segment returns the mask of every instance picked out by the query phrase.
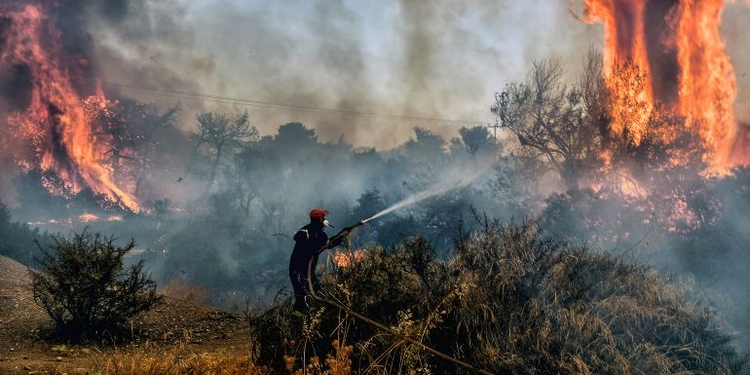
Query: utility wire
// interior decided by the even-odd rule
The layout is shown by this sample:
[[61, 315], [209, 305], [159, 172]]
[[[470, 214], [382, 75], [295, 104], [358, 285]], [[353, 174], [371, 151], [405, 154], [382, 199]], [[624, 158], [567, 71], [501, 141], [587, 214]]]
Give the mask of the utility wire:
[[320, 113], [335, 113], [348, 116], [420, 121], [462, 124], [486, 124], [487, 121], [452, 119], [429, 117], [412, 116], [408, 115], [349, 110], [288, 104], [224, 96], [176, 90], [160, 89], [151, 88], [129, 85], [111, 82], [102, 82], [103, 85], [118, 88], [122, 90], [142, 92], [148, 93], [160, 96], [164, 96], [195, 100], [201, 100], [205, 101], [256, 107], [282, 109]]

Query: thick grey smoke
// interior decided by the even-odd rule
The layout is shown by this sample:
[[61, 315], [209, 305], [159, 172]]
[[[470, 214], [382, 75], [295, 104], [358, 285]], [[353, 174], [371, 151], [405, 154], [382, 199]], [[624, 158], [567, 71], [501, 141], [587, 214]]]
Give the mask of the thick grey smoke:
[[[315, 129], [325, 142], [342, 138], [355, 146], [390, 148], [408, 139], [414, 126], [426, 127], [447, 138], [455, 137], [459, 127], [490, 122], [489, 108], [494, 92], [502, 89], [503, 84], [524, 74], [530, 60], [559, 55], [577, 62], [588, 47], [597, 43], [598, 28], [583, 25], [567, 14], [567, 3], [542, 1], [462, 2], [458, 5], [448, 1], [364, 3], [345, 1], [312, 2], [208, 1], [173, 0], [157, 2], [143, 0], [104, 6], [94, 2], [89, 7], [88, 31], [95, 38], [98, 65], [104, 82], [128, 86], [124, 93], [144, 100], [165, 102], [183, 99], [185, 109], [201, 108], [234, 109], [239, 106], [249, 108], [252, 123], [263, 132], [271, 132], [280, 124], [298, 120]], [[250, 100], [236, 103], [219, 102], [201, 95], [213, 95]], [[200, 97], [179, 97], [175, 91], [199, 93]]]
[[[445, 1], [415, 2], [406, 1], [365, 4], [350, 1], [302, 2], [147, 0], [68, 0], [54, 6], [67, 50], [91, 64], [92, 75], [103, 82], [106, 89], [149, 102], [168, 104], [183, 102], [185, 127], [193, 127], [192, 115], [200, 109], [249, 109], [252, 123], [266, 134], [285, 122], [300, 121], [316, 130], [324, 142], [342, 138], [355, 146], [390, 148], [410, 137], [414, 126], [429, 128], [448, 139], [455, 136], [458, 128], [493, 121], [488, 111], [494, 92], [501, 90], [504, 84], [524, 75], [531, 60], [557, 56], [577, 67], [589, 46], [601, 46], [601, 25], [584, 25], [569, 14], [571, 4], [575, 13], [578, 3], [540, 1], [456, 2]], [[750, 120], [750, 94], [742, 88], [750, 78], [743, 69], [750, 59], [744, 49], [750, 30], [745, 21], [750, 12], [745, 4], [727, 3], [723, 29], [736, 70], [740, 89], [736, 107], [741, 122]], [[664, 53], [668, 70], [669, 52]], [[380, 114], [406, 115], [393, 117]]]
[[750, 67], [750, 52], [746, 47], [750, 41], [750, 25], [747, 21], [750, 17], [750, 6], [742, 2], [728, 2], [723, 17], [721, 31], [726, 39], [727, 45], [727, 51], [730, 56], [735, 72], [738, 89], [738, 95], [735, 102], [735, 112], [737, 120], [746, 126], [750, 123]]
[[[426, 128], [447, 139], [455, 137], [459, 128], [493, 121], [490, 111], [494, 92], [502, 90], [505, 83], [522, 80], [532, 60], [556, 56], [566, 62], [572, 76], [591, 46], [601, 46], [601, 25], [583, 25], [568, 13], [568, 2], [543, 0], [515, 1], [419, 1], [361, 2], [342, 0], [327, 1], [91, 0], [67, 0], [53, 7], [68, 52], [86, 62], [88, 77], [100, 79], [106, 91], [167, 106], [182, 101], [184, 129], [194, 126], [194, 113], [206, 109], [228, 111], [248, 109], [252, 124], [264, 134], [274, 133], [281, 124], [297, 121], [314, 130], [321, 142], [343, 139], [353, 145], [388, 149], [414, 137], [413, 126]], [[228, 223], [224, 228], [235, 224], [264, 226], [282, 233], [293, 230], [311, 204], [346, 201], [353, 206], [360, 193], [377, 185], [387, 197], [386, 188], [403, 189], [405, 180], [394, 179], [392, 171], [355, 168], [322, 186], [297, 186], [287, 170], [274, 170], [272, 164], [262, 168], [266, 174], [264, 194], [253, 201], [255, 210], [264, 214]], [[744, 47], [750, 35], [747, 21], [750, 11], [745, 4], [727, 4], [724, 29], [740, 88], [736, 107], [741, 120], [750, 121], [750, 93], [743, 89], [750, 81], [744, 70], [750, 59]], [[172, 175], [165, 179], [165, 196], [173, 198], [192, 188], [187, 175], [177, 183]], [[231, 265], [241, 248], [235, 242], [221, 246], [220, 265]], [[746, 278], [735, 276], [719, 279], [716, 283], [736, 297], [747, 291], [725, 284]], [[0, 95], [17, 81], [23, 81], [23, 71], [1, 76]], [[329, 200], [310, 202], [311, 190], [327, 192]], [[738, 302], [729, 309], [740, 316], [747, 305]], [[205, 225], [184, 222], [186, 234]], [[282, 198], [270, 197], [281, 186], [289, 186]], [[747, 258], [726, 260], [728, 266], [748, 263]], [[310, 179], [327, 171], [317, 167], [308, 171]], [[195, 240], [220, 241], [211, 233]], [[268, 202], [283, 202], [283, 207], [269, 207]], [[0, 105], [21, 106], [11, 101], [0, 101]], [[737, 223], [746, 222], [738, 213]], [[0, 160], [4, 171], [6, 160]]]

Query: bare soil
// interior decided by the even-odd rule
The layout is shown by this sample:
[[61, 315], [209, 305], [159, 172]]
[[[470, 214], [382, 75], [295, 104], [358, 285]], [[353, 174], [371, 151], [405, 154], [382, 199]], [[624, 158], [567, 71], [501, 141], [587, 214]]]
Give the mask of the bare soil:
[[140, 315], [133, 320], [131, 338], [127, 342], [84, 345], [69, 345], [44, 338], [43, 329], [49, 326], [50, 320], [45, 311], [34, 303], [27, 267], [6, 257], [0, 256], [0, 375], [63, 374], [89, 374], [91, 369], [86, 367], [95, 357], [100, 360], [109, 355], [122, 355], [131, 350], [147, 347], [156, 350], [177, 348], [194, 353], [200, 353], [220, 351], [248, 355], [250, 348], [250, 336], [247, 321], [242, 314], [232, 313], [168, 297], [149, 311]]

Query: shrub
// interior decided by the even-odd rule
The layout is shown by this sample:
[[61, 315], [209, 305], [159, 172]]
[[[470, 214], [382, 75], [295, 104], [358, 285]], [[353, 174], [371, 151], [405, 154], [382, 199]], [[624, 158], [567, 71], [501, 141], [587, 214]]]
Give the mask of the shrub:
[[[370, 248], [364, 260], [326, 273], [321, 277], [324, 298], [341, 305], [320, 302], [303, 321], [290, 315], [289, 299], [280, 299], [268, 310], [253, 317], [252, 322], [260, 333], [258, 359], [280, 371], [284, 358], [324, 359], [331, 354], [331, 341], [337, 338], [339, 346], [353, 346], [351, 373], [465, 373], [462, 365], [432, 355], [402, 337], [407, 337], [480, 369], [499, 374], [685, 374], [700, 373], [723, 374], [747, 374], [747, 361], [732, 345], [719, 317], [713, 312], [688, 303], [680, 288], [670, 285], [653, 270], [606, 254], [598, 254], [546, 240], [533, 222], [515, 226], [486, 221], [480, 231], [455, 241], [453, 255], [447, 260], [433, 259], [428, 244], [419, 239], [407, 241], [395, 249]], [[353, 311], [372, 319], [399, 333], [394, 334], [354, 318]]]
[[0, 255], [9, 257], [25, 265], [30, 266], [34, 257], [39, 256], [39, 248], [35, 246], [34, 242], [51, 243], [50, 236], [46, 231], [42, 232], [37, 228], [31, 228], [28, 224], [20, 222], [12, 221], [7, 205], [0, 201]]
[[161, 299], [155, 292], [156, 284], [144, 273], [142, 260], [125, 269], [122, 257], [136, 245], [132, 239], [123, 247], [115, 246], [115, 237], [104, 237], [98, 233], [90, 233], [87, 228], [80, 233], [74, 233], [69, 237], [54, 238], [54, 245], [42, 249], [41, 271], [31, 271], [33, 293], [36, 303], [46, 310], [52, 320], [55, 332], [59, 337], [75, 341], [99, 338], [107, 338], [118, 337], [126, 326], [129, 319], [152, 306]]

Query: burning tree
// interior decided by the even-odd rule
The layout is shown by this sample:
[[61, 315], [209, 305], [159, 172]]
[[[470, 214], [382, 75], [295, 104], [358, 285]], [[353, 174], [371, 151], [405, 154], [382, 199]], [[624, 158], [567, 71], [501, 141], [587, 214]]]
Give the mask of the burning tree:
[[[106, 160], [112, 135], [103, 131], [92, 122], [95, 112], [106, 108], [107, 100], [101, 90], [82, 89], [75, 79], [81, 68], [73, 59], [67, 60], [60, 41], [60, 33], [55, 24], [47, 18], [44, 7], [37, 4], [12, 4], [0, 6], [0, 72], [16, 76], [21, 83], [18, 87], [20, 99], [14, 99], [10, 108], [0, 108], [7, 117], [2, 123], [6, 134], [12, 134], [15, 142], [10, 146], [14, 154], [14, 162], [27, 172], [36, 169], [41, 171], [46, 188], [54, 194], [72, 196], [87, 188], [105, 200], [137, 213], [141, 209], [129, 180], [120, 178], [102, 161]], [[88, 90], [90, 95], [81, 95]]]
[[[534, 62], [526, 83], [512, 83], [496, 96], [496, 103], [491, 109], [498, 118], [500, 127], [512, 131], [520, 144], [519, 153], [535, 159], [544, 159], [552, 170], [556, 171], [563, 180], [568, 189], [577, 188], [579, 178], [588, 171], [597, 169], [601, 166], [602, 132], [598, 111], [590, 112], [586, 110], [600, 104], [594, 101], [587, 103], [587, 99], [599, 99], [600, 92], [585, 92], [585, 88], [593, 91], [597, 89], [596, 80], [598, 66], [590, 63], [584, 79], [593, 86], [569, 88], [561, 82], [563, 67], [559, 60], [547, 60], [540, 62]], [[590, 54], [589, 59], [596, 58]]]
[[110, 165], [114, 175], [125, 181], [131, 181], [135, 184], [133, 189], [136, 196], [142, 196], [144, 187], [152, 174], [156, 161], [165, 162], [160, 156], [166, 153], [161, 150], [160, 135], [176, 128], [179, 113], [181, 109], [179, 105], [174, 106], [162, 112], [153, 105], [146, 104], [131, 100], [108, 100], [99, 104], [99, 108], [93, 108], [87, 107], [88, 112], [92, 114], [92, 125], [111, 136], [111, 141], [107, 143], [107, 148], [105, 153], [106, 159], [101, 162]]
[[[734, 71], [725, 49], [725, 43], [720, 31], [721, 15], [726, 2], [722, 0], [691, 1], [683, 0], [653, 2], [645, 1], [618, 1], [584, 0], [584, 13], [581, 19], [589, 23], [600, 22], [604, 23], [604, 70], [608, 91], [635, 97], [646, 106], [645, 110], [638, 110], [640, 119], [613, 117], [613, 130], [617, 135], [629, 130], [637, 144], [641, 133], [647, 129], [650, 108], [661, 105], [685, 119], [684, 126], [691, 132], [698, 134], [706, 145], [703, 157], [711, 172], [725, 172], [735, 164], [748, 162], [747, 155], [737, 154], [746, 147], [734, 143], [745, 141], [736, 139], [737, 127], [732, 107], [737, 91]], [[618, 66], [631, 63], [643, 72], [640, 89], [634, 92], [626, 89], [632, 82], [632, 75], [617, 74]], [[620, 108], [612, 108], [612, 114], [627, 110], [628, 102], [619, 102]]]

